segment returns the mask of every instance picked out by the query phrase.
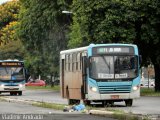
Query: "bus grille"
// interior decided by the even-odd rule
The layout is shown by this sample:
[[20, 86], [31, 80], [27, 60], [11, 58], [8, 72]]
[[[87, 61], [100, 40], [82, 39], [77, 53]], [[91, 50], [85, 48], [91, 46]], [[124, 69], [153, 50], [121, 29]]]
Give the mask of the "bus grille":
[[19, 90], [19, 88], [4, 88], [4, 90]]
[[106, 94], [113, 93], [130, 93], [131, 87], [131, 85], [117, 85], [115, 86], [99, 86], [99, 91], [101, 94], [105, 94], [108, 93]]
[[4, 85], [7, 86], [20, 86], [18, 85]]

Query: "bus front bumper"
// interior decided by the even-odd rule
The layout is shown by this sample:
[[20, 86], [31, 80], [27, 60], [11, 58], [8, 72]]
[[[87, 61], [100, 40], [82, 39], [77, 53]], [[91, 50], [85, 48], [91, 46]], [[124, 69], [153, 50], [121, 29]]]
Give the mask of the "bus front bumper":
[[14, 91], [24, 91], [25, 89], [25, 85], [19, 84], [21, 85], [13, 86], [0, 85], [0, 92], [6, 92], [9, 91], [7, 92]]
[[89, 91], [87, 95], [86, 93], [86, 99], [89, 100], [116, 100], [114, 101], [118, 100], [116, 101], [120, 100], [133, 99], [141, 97], [140, 96], [140, 88], [139, 90], [133, 91], [129, 93], [115, 93], [105, 94], [101, 94], [97, 92], [95, 92]]

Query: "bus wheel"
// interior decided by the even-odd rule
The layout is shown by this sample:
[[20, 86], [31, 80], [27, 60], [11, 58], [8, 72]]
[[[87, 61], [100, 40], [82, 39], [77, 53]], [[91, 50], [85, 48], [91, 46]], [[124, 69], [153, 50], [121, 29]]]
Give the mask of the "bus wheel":
[[15, 94], [12, 92], [10, 92], [11, 97], [13, 95]]
[[83, 103], [86, 105], [90, 105], [91, 101], [89, 100], [83, 100]]
[[68, 105], [70, 105], [79, 104], [80, 102], [80, 100], [70, 99], [68, 99]]
[[109, 101], [109, 106], [114, 106], [114, 101]]
[[68, 105], [73, 105], [73, 100], [71, 99], [69, 99], [69, 93], [68, 86], [66, 90], [66, 95], [68, 99]]
[[125, 103], [127, 107], [131, 107], [133, 103], [133, 100], [131, 99], [127, 99], [129, 100], [125, 100]]
[[68, 99], [68, 105], [73, 105], [74, 104], [74, 100], [72, 99]]
[[22, 91], [18, 92], [18, 95], [21, 96], [22, 95]]
[[110, 107], [114, 105], [114, 103], [115, 102], [111, 101], [104, 100], [103, 102], [102, 100], [102, 105], [105, 107]]

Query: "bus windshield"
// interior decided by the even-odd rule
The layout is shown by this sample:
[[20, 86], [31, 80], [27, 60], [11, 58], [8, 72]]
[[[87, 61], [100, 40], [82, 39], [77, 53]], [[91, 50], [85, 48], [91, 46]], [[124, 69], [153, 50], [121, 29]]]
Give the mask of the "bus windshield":
[[138, 62], [138, 58], [135, 56], [95, 56], [90, 58], [90, 77], [96, 79], [122, 79], [135, 78], [138, 74], [138, 65], [137, 67]]
[[0, 67], [0, 80], [24, 80], [25, 78], [24, 70], [23, 67]]

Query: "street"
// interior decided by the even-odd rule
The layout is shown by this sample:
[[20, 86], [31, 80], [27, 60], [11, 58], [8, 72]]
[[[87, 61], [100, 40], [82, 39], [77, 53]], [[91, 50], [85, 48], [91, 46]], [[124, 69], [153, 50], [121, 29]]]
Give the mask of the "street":
[[72, 113], [65, 112], [65, 113], [61, 111], [50, 109], [38, 107], [32, 106], [33, 105], [15, 103], [7, 102], [0, 101], [0, 120], [10, 120], [8, 119], [14, 120], [12, 119], [19, 120], [17, 119], [23, 120], [27, 120], [31, 119], [36, 120], [34, 119], [43, 120], [75, 120], [85, 120], [83, 119], [90, 120], [115, 120], [113, 119], [104, 117], [88, 115], [87, 114], [75, 113], [74, 112]]
[[[131, 112], [137, 114], [150, 114], [154, 115], [156, 114], [160, 114], [160, 110], [159, 108], [160, 102], [160, 97], [140, 97], [140, 98], [133, 101], [133, 106], [131, 107], [125, 107], [125, 103], [123, 102], [119, 102], [115, 103], [115, 105], [111, 108], [123, 110], [127, 112]], [[67, 104], [67, 100], [66, 99], [62, 99], [59, 92], [57, 91], [52, 91], [36, 90], [25, 90], [22, 96], [11, 96], [7, 93], [1, 94], [1, 96], [17, 99], [37, 101], [43, 102], [58, 103], [63, 104]]]
[[29, 100], [33, 100], [41, 102], [57, 103], [63, 104], [67, 104], [67, 100], [66, 99], [62, 99], [62, 97], [61, 97], [59, 92], [58, 91], [54, 91], [38, 90], [27, 90], [25, 91], [24, 91], [22, 96], [11, 96], [9, 95], [11, 94], [7, 93], [0, 94], [0, 96], [10, 97], [11, 98], [22, 99]]

